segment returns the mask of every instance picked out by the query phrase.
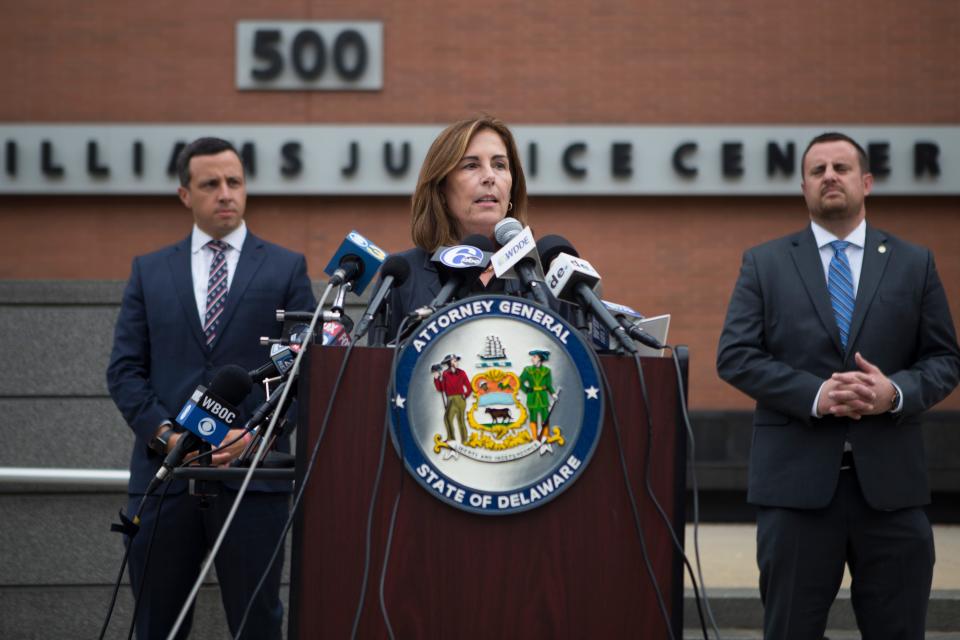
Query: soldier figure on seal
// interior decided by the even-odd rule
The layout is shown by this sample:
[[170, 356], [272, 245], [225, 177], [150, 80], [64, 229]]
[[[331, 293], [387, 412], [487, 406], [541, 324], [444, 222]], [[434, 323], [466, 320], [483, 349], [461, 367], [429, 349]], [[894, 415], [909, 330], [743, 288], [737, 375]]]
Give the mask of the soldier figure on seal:
[[534, 440], [545, 438], [548, 434], [548, 421], [550, 413], [550, 399], [556, 397], [556, 393], [552, 385], [552, 377], [550, 368], [542, 364], [550, 358], [550, 351], [543, 349], [536, 349], [529, 352], [532, 364], [524, 368], [520, 376], [520, 387], [526, 394], [526, 404], [530, 420], [531, 430]]

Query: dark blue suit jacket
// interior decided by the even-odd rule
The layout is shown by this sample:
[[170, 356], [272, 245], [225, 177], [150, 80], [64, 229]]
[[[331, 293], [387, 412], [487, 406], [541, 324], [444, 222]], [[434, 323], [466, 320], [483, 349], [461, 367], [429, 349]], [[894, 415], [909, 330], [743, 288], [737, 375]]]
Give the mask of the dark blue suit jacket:
[[[829, 299], [821, 258], [811, 228], [764, 244], [746, 251], [720, 339], [717, 363], [719, 376], [756, 400], [747, 500], [757, 505], [800, 508], [826, 507], [834, 494], [839, 477], [844, 440], [852, 444], [857, 475], [866, 501], [875, 509], [898, 509], [930, 502], [919, 415], [947, 396], [960, 381], [960, 352], [947, 300], [930, 251], [867, 225], [861, 273], [847, 347], [844, 351]], [[858, 351], [903, 390], [902, 412], [867, 416], [858, 421], [836, 417], [812, 418], [813, 401], [823, 381], [836, 371], [857, 370], [853, 354]]]
[[[250, 370], [267, 362], [270, 349], [259, 345], [260, 336], [278, 337], [283, 326], [275, 320], [275, 309], [313, 311], [315, 304], [304, 257], [247, 233], [212, 350], [206, 347], [194, 294], [191, 272], [190, 237], [174, 245], [134, 259], [119, 314], [107, 377], [110, 394], [137, 438], [131, 455], [129, 493], [143, 493], [162, 460], [147, 445], [161, 422], [172, 420], [197, 385], [208, 385], [215, 372], [224, 365], [234, 364]], [[245, 419], [264, 398], [262, 388], [257, 386], [241, 407], [241, 417]], [[281, 484], [253, 483], [251, 489], [270, 490], [283, 489]], [[182, 491], [186, 484], [178, 481], [169, 491]]]

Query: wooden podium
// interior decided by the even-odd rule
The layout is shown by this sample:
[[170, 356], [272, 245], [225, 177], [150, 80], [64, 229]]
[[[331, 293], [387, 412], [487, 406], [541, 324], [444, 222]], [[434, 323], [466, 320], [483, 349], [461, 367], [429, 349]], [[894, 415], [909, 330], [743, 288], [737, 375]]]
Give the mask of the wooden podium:
[[[633, 359], [602, 355], [601, 362], [611, 384], [598, 448], [581, 477], [559, 497], [536, 509], [512, 515], [484, 516], [458, 510], [431, 496], [407, 473], [389, 439], [374, 511], [370, 568], [357, 638], [380, 638], [388, 636], [380, 603], [380, 582], [391, 512], [399, 491], [399, 505], [383, 587], [383, 600], [395, 638], [667, 638], [666, 629], [643, 558], [630, 506], [611, 411], [617, 411], [631, 485], [637, 500], [646, 546], [676, 639], [682, 637], [683, 562], [645, 490], [646, 418]], [[385, 421], [385, 394], [391, 359], [390, 350], [357, 347], [351, 355], [294, 527], [289, 626], [289, 638], [349, 638], [363, 579], [366, 528]], [[681, 542], [684, 534], [685, 438], [674, 366], [671, 359], [643, 358], [642, 363], [654, 425], [650, 474], [653, 492], [669, 516]], [[297, 441], [298, 486], [317, 438], [345, 348], [312, 349], [300, 388], [301, 417]]]

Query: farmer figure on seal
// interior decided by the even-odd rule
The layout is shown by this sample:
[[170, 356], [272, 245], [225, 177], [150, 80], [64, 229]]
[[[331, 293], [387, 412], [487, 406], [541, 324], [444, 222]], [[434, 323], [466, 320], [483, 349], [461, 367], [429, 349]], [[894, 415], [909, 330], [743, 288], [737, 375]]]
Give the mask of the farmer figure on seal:
[[459, 424], [460, 441], [465, 444], [468, 438], [465, 421], [466, 399], [472, 392], [471, 384], [465, 372], [458, 367], [461, 358], [455, 354], [447, 354], [440, 363], [447, 368], [441, 371], [434, 370], [433, 375], [435, 388], [442, 393], [445, 399], [445, 409], [444, 422], [448, 441], [454, 439], [453, 423], [455, 419]]

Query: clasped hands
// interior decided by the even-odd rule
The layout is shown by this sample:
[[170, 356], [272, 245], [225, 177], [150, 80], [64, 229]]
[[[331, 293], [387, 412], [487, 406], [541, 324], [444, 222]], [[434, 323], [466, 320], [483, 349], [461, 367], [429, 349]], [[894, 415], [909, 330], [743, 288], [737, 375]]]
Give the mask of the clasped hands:
[[895, 391], [893, 384], [880, 369], [865, 359], [858, 351], [855, 355], [855, 362], [859, 370], [833, 373], [822, 386], [817, 406], [817, 413], [821, 416], [831, 415], [859, 420], [862, 416], [881, 414], [892, 410]]
[[[252, 439], [252, 435], [242, 429], [230, 429], [223, 441], [223, 445], [229, 444], [229, 446], [223, 446], [213, 449], [210, 458], [210, 465], [219, 467], [228, 466], [231, 462], [239, 457]], [[177, 441], [183, 434], [174, 434], [171, 438], [168, 450], [172, 450], [176, 445]], [[190, 463], [200, 454], [195, 451], [185, 455], [185, 462]]]

